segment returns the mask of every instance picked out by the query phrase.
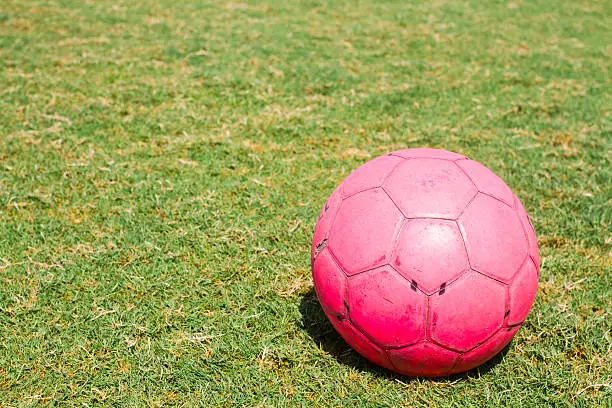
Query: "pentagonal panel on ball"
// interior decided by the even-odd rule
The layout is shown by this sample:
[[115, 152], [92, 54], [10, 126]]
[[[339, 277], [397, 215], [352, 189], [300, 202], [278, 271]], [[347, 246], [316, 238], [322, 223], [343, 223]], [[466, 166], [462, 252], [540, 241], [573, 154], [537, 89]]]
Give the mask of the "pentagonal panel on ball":
[[497, 199], [485, 195], [479, 194], [466, 209], [458, 220], [459, 225], [462, 230], [470, 262], [472, 268], [507, 283], [518, 269], [527, 255], [528, 246], [521, 224], [515, 211]]
[[429, 324], [429, 335], [432, 340], [451, 349], [463, 352], [469, 350], [485, 340], [501, 327], [504, 319], [506, 290], [504, 285], [474, 271], [470, 271], [451, 284], [430, 297]]
[[494, 196], [510, 206], [514, 206], [514, 195], [511, 190], [502, 179], [486, 167], [478, 162], [473, 160], [465, 159], [456, 162], [468, 175], [480, 192]]
[[454, 162], [436, 159], [419, 158], [405, 161], [397, 166], [385, 181], [383, 187], [398, 206], [406, 217], [410, 218], [427, 217], [454, 219], [460, 214], [477, 191], [475, 186]]
[[444, 150], [428, 148], [414, 148], [410, 149], [406, 149], [395, 151], [390, 154], [395, 155], [405, 158], [433, 158], [437, 159], [452, 160], [465, 159], [465, 156], [452, 152]]
[[427, 341], [422, 341], [418, 343], [404, 348], [389, 350], [388, 354], [391, 362], [397, 371], [403, 375], [418, 376], [443, 376], [449, 373], [454, 366], [460, 354], [449, 350]]
[[484, 363], [492, 358], [500, 352], [512, 339], [519, 329], [519, 325], [511, 328], [504, 327], [500, 329], [489, 339], [485, 343], [466, 353], [461, 356], [456, 366], [453, 368], [452, 373], [458, 373], [472, 369]]
[[346, 276], [334, 260], [331, 255], [328, 249], [324, 248], [318, 255], [315, 260], [312, 268], [315, 291], [323, 309], [331, 318], [334, 317], [340, 319], [346, 318], [345, 302], [346, 286]]
[[451, 281], [469, 268], [469, 264], [462, 237], [456, 223], [452, 221], [436, 219], [412, 219], [405, 222], [400, 233], [397, 246], [392, 258], [392, 263], [396, 270], [420, 289], [429, 294], [437, 290], [444, 283]]
[[338, 188], [332, 192], [332, 193], [324, 205], [321, 210], [314, 230], [311, 249], [311, 263], [313, 262], [316, 255], [326, 244], [325, 240], [328, 238], [328, 234], [335, 216], [338, 208], [342, 200], [340, 189]]
[[401, 225], [403, 219], [400, 212], [382, 189], [374, 189], [362, 192], [345, 199], [340, 207], [333, 223], [328, 242], [329, 247], [344, 269], [349, 275], [387, 263], [387, 257], [391, 251], [393, 240]]
[[359, 167], [354, 171], [342, 182], [341, 186], [344, 197], [349, 196], [364, 190], [371, 188], [379, 187], [385, 178], [403, 159], [396, 156], [385, 155], [376, 158], [367, 162]]
[[350, 319], [361, 331], [382, 347], [398, 347], [414, 343], [424, 338], [425, 333], [427, 297], [413, 287], [388, 265], [380, 268], [359, 274], [348, 278], [348, 306]]
[[531, 308], [536, 295], [538, 283], [538, 277], [537, 270], [531, 258], [528, 258], [522, 267], [518, 271], [509, 287], [509, 303], [507, 321], [507, 325], [514, 325], [523, 322], [527, 316]]

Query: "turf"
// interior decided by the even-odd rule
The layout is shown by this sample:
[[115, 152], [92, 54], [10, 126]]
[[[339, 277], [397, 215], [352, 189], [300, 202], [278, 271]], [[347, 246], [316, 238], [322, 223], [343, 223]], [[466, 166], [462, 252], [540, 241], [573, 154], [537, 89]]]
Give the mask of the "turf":
[[[334, 1], [259, 2], [3, 0], [0, 9], [0, 406], [407, 406], [543, 406], [570, 407], [612, 406], [612, 254], [611, 211], [612, 89], [611, 84], [612, 4], [605, 1], [420, 2]], [[442, 147], [478, 159], [500, 175], [523, 201], [537, 230], [543, 263], [538, 296], [528, 320], [511, 345], [491, 363], [469, 373], [441, 380], [405, 378], [372, 366], [350, 350], [327, 323], [314, 296], [310, 279], [309, 240], [319, 210], [332, 190], [350, 171], [368, 159], [394, 149], [421, 146]]]

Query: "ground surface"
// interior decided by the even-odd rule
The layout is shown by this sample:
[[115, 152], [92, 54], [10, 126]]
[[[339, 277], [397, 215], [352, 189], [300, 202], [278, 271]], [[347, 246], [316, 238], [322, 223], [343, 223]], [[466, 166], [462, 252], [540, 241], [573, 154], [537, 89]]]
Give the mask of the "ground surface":
[[[612, 48], [612, 5], [606, 1], [422, 2], [295, 2], [209, 3], [190, 1], [64, 1], [4, 0], [0, 5], [0, 403], [6, 407], [61, 403], [70, 406], [243, 406], [612, 406], [611, 176], [612, 94], [610, 83]], [[535, 307], [514, 342], [495, 362], [468, 374], [436, 381], [395, 376], [366, 363], [343, 343], [325, 320], [310, 288], [309, 243], [315, 219], [328, 194], [349, 172], [369, 158], [401, 147], [439, 146], [468, 155], [495, 170], [525, 203], [537, 231], [543, 260], [541, 281]]]

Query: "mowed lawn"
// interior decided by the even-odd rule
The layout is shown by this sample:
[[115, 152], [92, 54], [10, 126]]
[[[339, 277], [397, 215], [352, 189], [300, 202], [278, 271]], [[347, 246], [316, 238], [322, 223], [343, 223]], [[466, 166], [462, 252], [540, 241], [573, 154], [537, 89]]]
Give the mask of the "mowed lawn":
[[[611, 186], [612, 116], [612, 3], [605, 1], [322, 1], [270, 2], [2, 0], [0, 12], [0, 406], [260, 406], [378, 407], [451, 406], [575, 407], [612, 406], [612, 190]], [[375, 156], [400, 148], [425, 146], [443, 148], [471, 156], [499, 174], [523, 201], [535, 225], [543, 261], [540, 285], [532, 313], [512, 344], [491, 363], [469, 373], [439, 380], [401, 377], [367, 363], [341, 340], [325, 319], [312, 289], [309, 260], [310, 238], [318, 212], [333, 188], [356, 167]]]

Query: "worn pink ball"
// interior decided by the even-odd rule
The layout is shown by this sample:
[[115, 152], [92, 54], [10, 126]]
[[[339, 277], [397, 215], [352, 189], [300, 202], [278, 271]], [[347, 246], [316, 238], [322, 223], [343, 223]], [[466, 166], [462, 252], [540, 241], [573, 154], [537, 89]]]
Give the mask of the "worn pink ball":
[[370, 361], [402, 374], [416, 376], [442, 376], [469, 370], [490, 359], [507, 345], [523, 323], [534, 301], [539, 274], [539, 257], [535, 233], [523, 206], [507, 185], [482, 164], [452, 152], [424, 148], [397, 151], [365, 163], [346, 178], [331, 195], [321, 212], [314, 233], [311, 256], [315, 289], [324, 311], [335, 328], [351, 346]]

